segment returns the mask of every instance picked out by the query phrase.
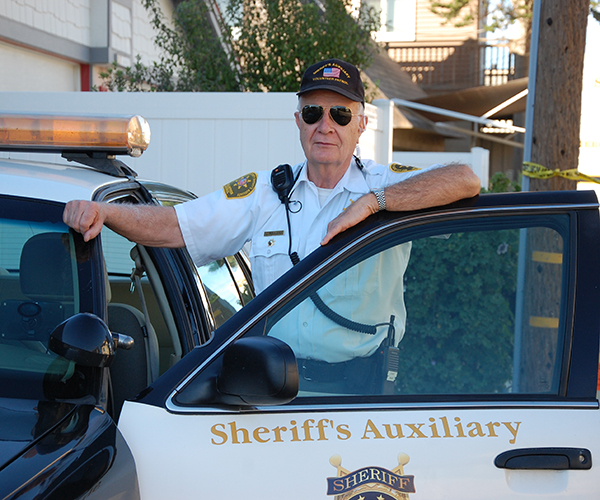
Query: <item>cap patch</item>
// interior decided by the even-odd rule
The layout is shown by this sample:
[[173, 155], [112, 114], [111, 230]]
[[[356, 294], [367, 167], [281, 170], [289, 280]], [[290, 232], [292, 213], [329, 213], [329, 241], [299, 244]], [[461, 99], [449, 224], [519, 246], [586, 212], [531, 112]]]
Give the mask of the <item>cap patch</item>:
[[340, 94], [356, 102], [364, 102], [364, 87], [361, 79], [359, 70], [353, 64], [337, 59], [330, 59], [311, 65], [304, 73], [299, 91], [297, 95], [302, 95], [308, 92], [316, 90], [329, 90]]
[[253, 172], [241, 177], [223, 186], [224, 193], [227, 199], [238, 199], [247, 197], [253, 192], [256, 186], [257, 178], [257, 174]]
[[[349, 85], [349, 82], [345, 80], [352, 80], [352, 78], [348, 72], [334, 62], [329, 62], [327, 66], [322, 66], [316, 69], [313, 73], [313, 82], [329, 80], [332, 79], [336, 81], [345, 85]], [[322, 69], [322, 76], [318, 76], [318, 74]]]
[[340, 70], [341, 69], [337, 68], [328, 67], [323, 70], [323, 77], [339, 78], [340, 76]]
[[395, 173], [401, 173], [413, 171], [417, 170], [421, 170], [422, 169], [417, 167], [411, 166], [403, 165], [396, 163], [391, 163], [389, 166], [390, 170]]

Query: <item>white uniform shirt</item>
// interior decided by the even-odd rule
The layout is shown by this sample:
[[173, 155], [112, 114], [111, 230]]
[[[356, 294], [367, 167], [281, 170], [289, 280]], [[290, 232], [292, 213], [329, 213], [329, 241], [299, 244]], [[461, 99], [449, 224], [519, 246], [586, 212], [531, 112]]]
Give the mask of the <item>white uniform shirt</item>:
[[[289, 255], [289, 239], [285, 207], [271, 187], [269, 171], [243, 177], [219, 191], [175, 207], [185, 243], [195, 263], [199, 266], [239, 251], [246, 242], [251, 241], [250, 258], [254, 283], [257, 294], [292, 267]], [[371, 258], [334, 279], [319, 292], [326, 304], [341, 315], [362, 323], [374, 324], [389, 321], [391, 313], [396, 315], [396, 343], [403, 334], [406, 314], [404, 309], [402, 277], [408, 261], [410, 243], [379, 254], [380, 258]], [[417, 169], [407, 171], [365, 160], [361, 171], [354, 161], [321, 208], [317, 188], [308, 178], [305, 163], [296, 165], [293, 170], [298, 177], [290, 196], [292, 248], [301, 259], [317, 248], [326, 233], [328, 223], [359, 197], [376, 188], [385, 187], [423, 172]], [[379, 328], [376, 336], [351, 331], [337, 325], [317, 311], [308, 298], [278, 323], [270, 334], [279, 337], [291, 346], [297, 357], [336, 362], [373, 354], [387, 333], [387, 328]], [[240, 196], [231, 196], [231, 186], [255, 181], [254, 189], [241, 192]], [[383, 298], [376, 294], [376, 290], [383, 290]]]

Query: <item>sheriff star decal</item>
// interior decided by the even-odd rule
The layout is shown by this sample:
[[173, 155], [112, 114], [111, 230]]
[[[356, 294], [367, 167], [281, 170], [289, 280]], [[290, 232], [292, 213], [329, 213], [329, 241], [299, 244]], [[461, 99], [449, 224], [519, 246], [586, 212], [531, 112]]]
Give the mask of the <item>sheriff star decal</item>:
[[328, 489], [327, 495], [334, 495], [336, 500], [409, 500], [408, 493], [415, 493], [414, 476], [404, 475], [404, 467], [410, 460], [410, 456], [401, 452], [398, 456], [398, 466], [390, 470], [377, 466], [368, 466], [352, 471], [342, 467], [342, 458], [338, 455], [333, 455], [330, 459], [330, 464], [337, 469], [337, 477], [327, 478]]
[[412, 166], [403, 165], [396, 163], [391, 163], [389, 166], [390, 170], [395, 173], [401, 173], [413, 171], [418, 170], [420, 170], [420, 168]]
[[256, 186], [257, 178], [257, 174], [253, 172], [241, 177], [223, 186], [224, 193], [227, 199], [238, 199], [247, 197], [253, 192]]

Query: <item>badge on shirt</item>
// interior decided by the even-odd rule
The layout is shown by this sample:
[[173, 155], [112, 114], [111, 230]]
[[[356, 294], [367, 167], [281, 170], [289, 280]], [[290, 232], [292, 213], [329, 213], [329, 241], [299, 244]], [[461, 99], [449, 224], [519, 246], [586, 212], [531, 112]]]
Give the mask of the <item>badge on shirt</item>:
[[230, 183], [223, 186], [223, 189], [227, 199], [238, 199], [247, 197], [253, 192], [256, 186], [257, 178], [257, 174], [253, 172], [241, 177]]
[[396, 163], [391, 163], [389, 166], [390, 170], [395, 173], [401, 173], [413, 171], [417, 170], [421, 170], [420, 168], [412, 166], [403, 165]]

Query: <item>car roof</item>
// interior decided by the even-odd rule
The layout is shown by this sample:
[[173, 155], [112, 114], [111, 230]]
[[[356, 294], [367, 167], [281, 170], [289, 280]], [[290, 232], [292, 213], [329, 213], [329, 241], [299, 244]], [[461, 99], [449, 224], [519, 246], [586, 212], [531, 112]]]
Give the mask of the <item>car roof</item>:
[[66, 202], [75, 199], [92, 199], [97, 190], [111, 184], [127, 182], [128, 178], [119, 178], [108, 175], [83, 166], [54, 164], [27, 160], [0, 159], [0, 194], [11, 195], [62, 202]]

